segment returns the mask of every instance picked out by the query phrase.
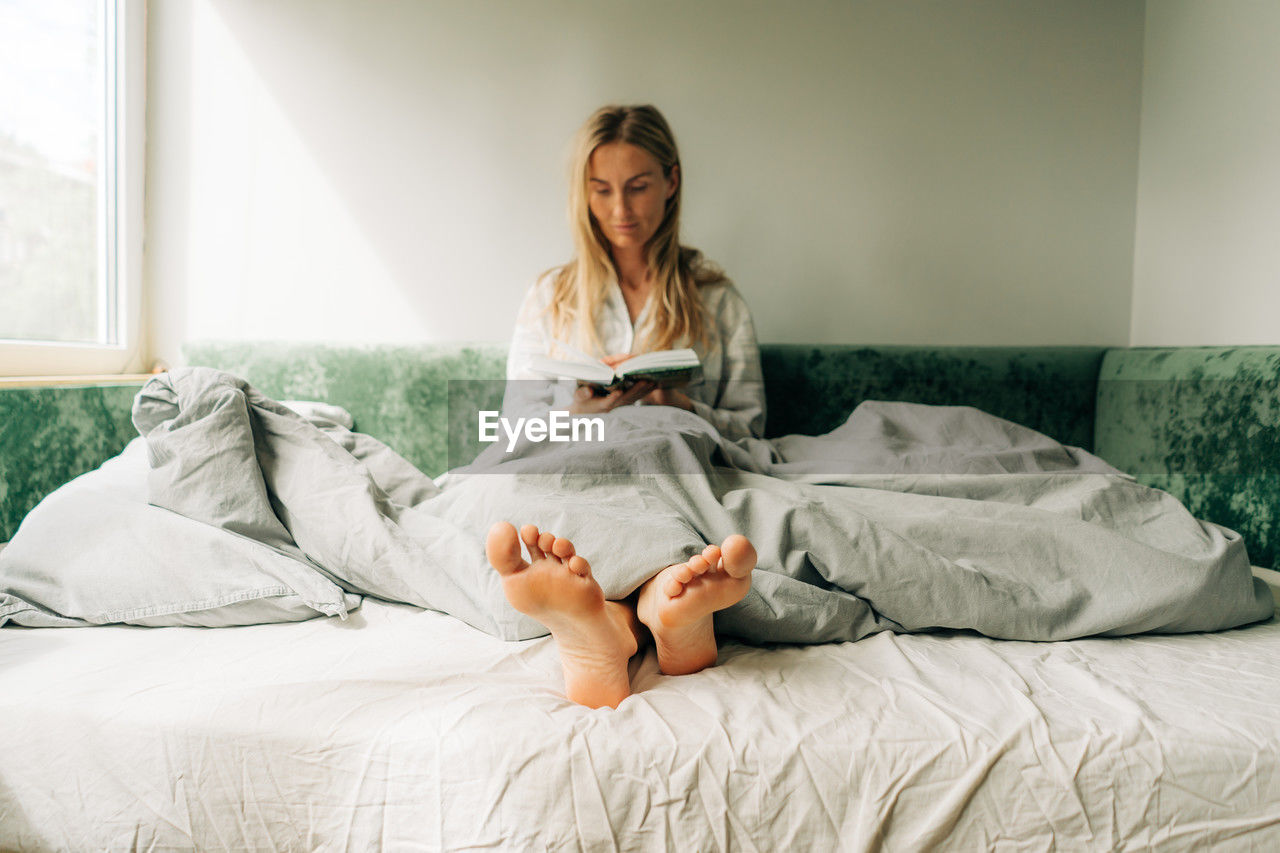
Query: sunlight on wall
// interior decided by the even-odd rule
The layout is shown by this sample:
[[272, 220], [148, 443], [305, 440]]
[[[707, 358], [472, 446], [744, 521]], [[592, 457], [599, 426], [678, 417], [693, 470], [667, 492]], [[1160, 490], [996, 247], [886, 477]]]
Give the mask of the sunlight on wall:
[[165, 155], [186, 160], [188, 180], [181, 264], [185, 305], [180, 313], [167, 312], [160, 331], [170, 351], [179, 341], [208, 338], [310, 340], [420, 340], [447, 334], [447, 330], [416, 314], [305, 144], [217, 14], [205, 4], [197, 4], [192, 19], [185, 150]]

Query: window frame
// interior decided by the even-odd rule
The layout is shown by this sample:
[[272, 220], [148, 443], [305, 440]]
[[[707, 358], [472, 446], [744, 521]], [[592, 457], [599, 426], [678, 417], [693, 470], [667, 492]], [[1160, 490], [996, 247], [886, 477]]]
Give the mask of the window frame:
[[107, 112], [104, 167], [114, 169], [115, 185], [114, 199], [100, 199], [100, 204], [113, 204], [115, 216], [108, 218], [105, 250], [100, 255], [115, 278], [114, 316], [106, 319], [108, 327], [114, 326], [116, 344], [104, 344], [0, 340], [0, 380], [16, 377], [57, 377], [138, 373], [145, 370], [148, 342], [143, 321], [143, 271], [146, 61], [146, 0], [103, 0], [107, 9], [115, 12], [105, 17], [106, 37], [114, 41], [116, 56], [115, 79], [107, 82]]

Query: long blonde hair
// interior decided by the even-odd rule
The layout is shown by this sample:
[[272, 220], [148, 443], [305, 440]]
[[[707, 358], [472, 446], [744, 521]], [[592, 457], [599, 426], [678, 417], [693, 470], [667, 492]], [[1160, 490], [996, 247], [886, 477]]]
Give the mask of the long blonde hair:
[[[602, 145], [618, 141], [637, 146], [655, 157], [667, 179], [680, 164], [674, 135], [662, 114], [652, 105], [626, 106], [609, 105], [596, 110], [580, 129], [575, 139], [571, 169], [568, 213], [576, 254], [569, 263], [549, 271], [553, 288], [549, 309], [554, 336], [567, 340], [575, 337], [603, 356], [603, 346], [595, 327], [595, 318], [606, 300], [609, 277], [617, 274], [607, 240], [591, 212], [588, 199], [589, 160], [593, 152]], [[707, 341], [706, 326], [698, 287], [725, 279], [721, 270], [703, 259], [699, 251], [679, 245], [679, 224], [683, 178], [681, 174], [674, 193], [667, 201], [664, 217], [646, 248], [647, 264], [654, 281], [643, 343], [637, 342], [637, 351], [665, 350], [679, 344], [692, 346]]]

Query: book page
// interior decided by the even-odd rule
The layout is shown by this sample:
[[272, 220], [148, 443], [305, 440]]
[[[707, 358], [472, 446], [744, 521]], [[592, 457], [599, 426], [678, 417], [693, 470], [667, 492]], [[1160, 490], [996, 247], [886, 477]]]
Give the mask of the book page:
[[676, 368], [691, 368], [700, 366], [700, 361], [695, 351], [691, 349], [681, 349], [646, 353], [632, 357], [617, 366], [618, 374], [624, 376], [649, 370]]

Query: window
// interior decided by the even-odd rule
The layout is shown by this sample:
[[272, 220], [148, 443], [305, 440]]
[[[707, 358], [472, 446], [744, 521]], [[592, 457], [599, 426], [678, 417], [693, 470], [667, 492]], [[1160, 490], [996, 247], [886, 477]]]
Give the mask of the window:
[[0, 376], [122, 372], [141, 369], [140, 292], [143, 52], [144, 26], [142, 0], [0, 0]]

